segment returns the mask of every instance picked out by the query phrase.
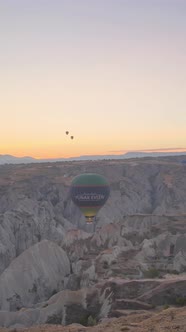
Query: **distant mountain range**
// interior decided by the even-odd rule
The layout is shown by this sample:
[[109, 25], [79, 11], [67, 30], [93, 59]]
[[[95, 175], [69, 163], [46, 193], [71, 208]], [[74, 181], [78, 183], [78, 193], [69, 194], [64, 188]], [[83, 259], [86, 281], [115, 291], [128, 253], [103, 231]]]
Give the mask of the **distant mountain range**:
[[176, 156], [182, 156], [180, 155], [186, 156], [186, 151], [182, 152], [142, 152], [138, 151], [136, 152], [128, 152], [124, 154], [118, 155], [85, 155], [76, 157], [64, 158], [57, 158], [41, 159], [37, 159], [27, 156], [21, 157], [17, 157], [10, 155], [0, 155], [0, 165], [7, 164], [23, 164], [47, 162], [55, 162], [66, 161], [95, 160], [99, 160], [120, 159], [141, 158], [145, 157]]

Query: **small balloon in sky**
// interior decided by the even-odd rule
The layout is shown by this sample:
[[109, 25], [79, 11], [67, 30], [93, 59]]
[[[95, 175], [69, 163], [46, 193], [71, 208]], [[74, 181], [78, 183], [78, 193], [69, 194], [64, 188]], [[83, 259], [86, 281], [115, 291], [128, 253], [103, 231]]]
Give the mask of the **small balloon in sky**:
[[74, 139], [74, 136], [71, 136], [71, 139]]
[[69, 131], [66, 131], [66, 135], [70, 134], [69, 133]]

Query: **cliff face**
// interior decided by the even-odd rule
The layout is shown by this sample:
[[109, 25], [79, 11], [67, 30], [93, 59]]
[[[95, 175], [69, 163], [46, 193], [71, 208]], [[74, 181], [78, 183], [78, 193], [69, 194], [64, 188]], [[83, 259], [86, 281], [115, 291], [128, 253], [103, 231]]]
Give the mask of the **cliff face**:
[[[131, 309], [135, 308], [148, 310], [151, 305], [164, 305], [164, 299], [168, 297], [168, 303], [183, 295], [185, 284], [184, 275], [181, 282], [177, 275], [186, 272], [186, 167], [180, 163], [179, 157], [167, 157], [120, 161], [75, 162], [50, 164], [6, 165], [0, 167], [0, 308], [0, 326], [13, 326], [17, 324], [28, 326], [38, 323], [45, 323], [49, 320], [55, 321], [54, 317], [59, 317], [60, 324], [77, 322], [78, 315], [94, 315], [100, 319], [104, 317], [118, 315], [118, 310]], [[69, 186], [74, 176], [85, 172], [92, 172], [103, 174], [109, 181], [111, 188], [110, 198], [97, 215], [95, 224], [86, 226], [84, 218], [72, 202], [69, 196]], [[117, 286], [108, 286], [109, 291], [105, 291], [105, 286], [99, 286], [101, 282], [106, 283], [111, 277], [115, 284], [118, 277], [123, 283], [126, 278], [138, 282], [143, 282], [142, 293], [132, 295], [135, 289], [134, 284], [128, 284], [129, 293], [124, 294], [118, 299]], [[49, 305], [46, 301], [56, 292], [63, 298], [64, 308], [56, 304], [54, 312], [44, 308]], [[171, 283], [167, 283], [167, 274], [175, 274], [168, 277], [177, 285], [173, 288]], [[30, 315], [20, 314], [21, 307], [26, 307]], [[149, 286], [149, 278], [154, 290], [152, 294], [146, 291]], [[155, 277], [164, 277], [163, 282], [159, 279], [151, 280]], [[72, 311], [78, 314], [73, 318]], [[87, 295], [89, 287], [91, 295]], [[29, 323], [24, 323], [27, 318]], [[38, 303], [43, 303], [44, 307]]]

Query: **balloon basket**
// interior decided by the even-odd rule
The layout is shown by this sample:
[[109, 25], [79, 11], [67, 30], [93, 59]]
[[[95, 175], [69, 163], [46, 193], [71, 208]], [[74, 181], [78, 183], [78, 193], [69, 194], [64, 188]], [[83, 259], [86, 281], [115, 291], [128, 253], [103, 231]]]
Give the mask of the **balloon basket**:
[[94, 221], [94, 217], [86, 217], [86, 224], [92, 224]]

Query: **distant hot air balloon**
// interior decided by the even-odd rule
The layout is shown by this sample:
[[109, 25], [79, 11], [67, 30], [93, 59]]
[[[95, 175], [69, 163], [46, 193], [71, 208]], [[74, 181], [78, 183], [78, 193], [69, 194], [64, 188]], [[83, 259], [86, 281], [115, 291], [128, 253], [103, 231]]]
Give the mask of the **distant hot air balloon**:
[[100, 209], [106, 202], [109, 196], [110, 192], [110, 188], [108, 183], [106, 179], [101, 175], [93, 173], [86, 173], [79, 175], [74, 178], [71, 184], [70, 192], [71, 198], [75, 205], [77, 205], [84, 216], [85, 216], [87, 223], [91, 223], [96, 215]]
[[69, 131], [66, 131], [66, 135], [70, 134], [69, 133]]
[[73, 136], [69, 137], [72, 139], [75, 137]]

